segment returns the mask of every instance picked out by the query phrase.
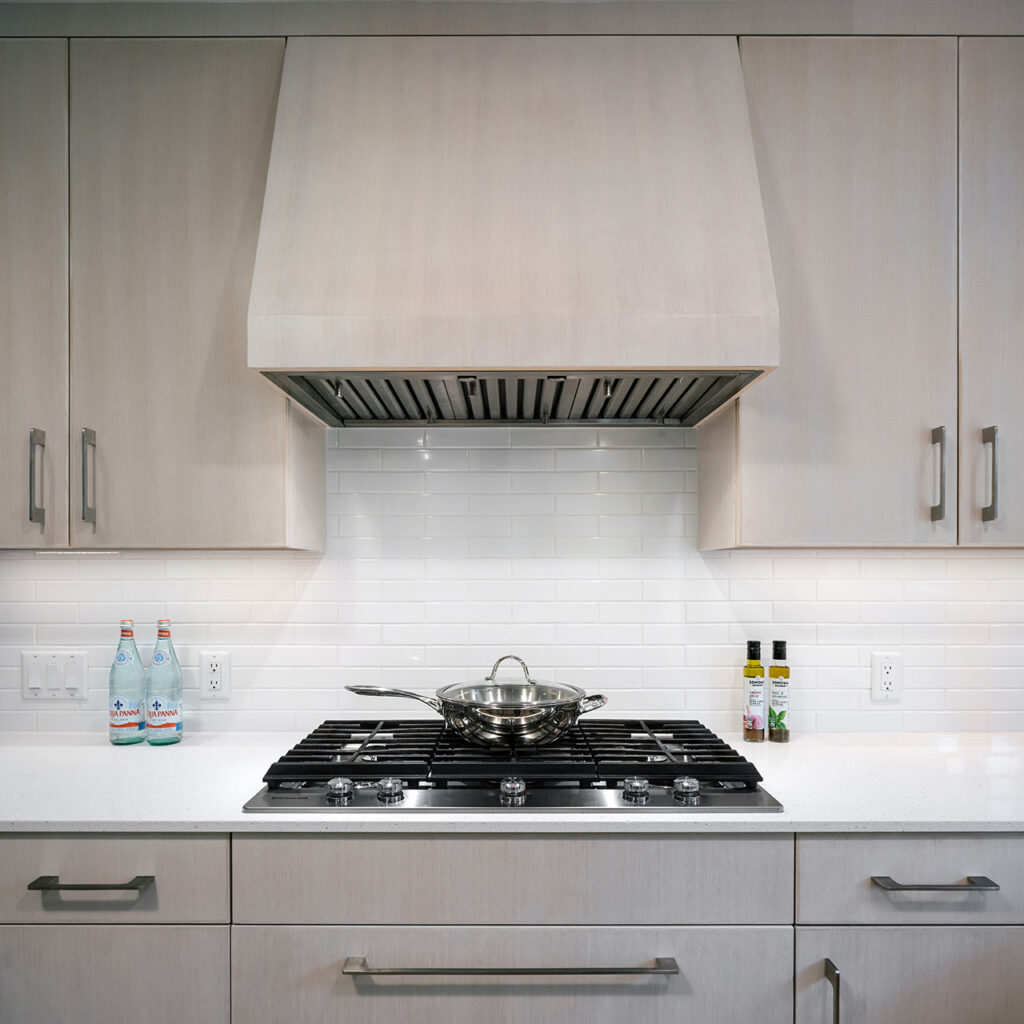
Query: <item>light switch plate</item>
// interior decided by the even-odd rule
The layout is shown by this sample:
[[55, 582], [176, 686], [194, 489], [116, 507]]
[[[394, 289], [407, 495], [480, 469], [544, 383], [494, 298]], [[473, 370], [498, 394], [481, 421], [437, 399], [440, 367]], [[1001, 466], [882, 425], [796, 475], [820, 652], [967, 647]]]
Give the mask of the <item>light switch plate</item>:
[[24, 700], [61, 701], [86, 699], [88, 693], [88, 661], [87, 652], [83, 650], [62, 650], [54, 651], [32, 650], [22, 652], [22, 695]]

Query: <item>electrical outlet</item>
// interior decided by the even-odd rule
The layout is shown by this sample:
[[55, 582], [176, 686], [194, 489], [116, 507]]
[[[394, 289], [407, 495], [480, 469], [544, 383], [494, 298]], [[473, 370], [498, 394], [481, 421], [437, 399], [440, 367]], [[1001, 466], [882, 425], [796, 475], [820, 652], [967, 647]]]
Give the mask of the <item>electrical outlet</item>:
[[873, 701], [892, 703], [900, 701], [903, 687], [903, 671], [902, 654], [898, 652], [873, 652], [871, 659], [871, 695]]
[[229, 652], [200, 652], [200, 697], [204, 700], [230, 700], [231, 685], [230, 658]]

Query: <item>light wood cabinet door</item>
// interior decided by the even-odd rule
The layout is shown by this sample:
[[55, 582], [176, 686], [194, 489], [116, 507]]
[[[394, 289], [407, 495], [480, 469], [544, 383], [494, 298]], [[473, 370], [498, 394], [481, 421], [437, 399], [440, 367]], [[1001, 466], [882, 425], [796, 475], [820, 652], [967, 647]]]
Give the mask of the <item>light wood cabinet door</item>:
[[[961, 464], [960, 544], [993, 546], [1024, 544], [1024, 243], [1024, 102], [1024, 38], [979, 38], [960, 40], [960, 252]], [[993, 502], [993, 460], [996, 464], [997, 496]], [[986, 441], [986, 428], [995, 427], [994, 444]]]
[[[4, 381], [0, 409], [0, 548], [66, 548], [68, 541], [68, 158], [67, 41], [60, 39], [0, 39], [0, 380]], [[30, 518], [30, 471], [35, 474], [34, 504], [44, 511]], [[45, 433], [45, 448], [39, 433], [30, 445], [31, 431]]]
[[[794, 844], [792, 835], [505, 835], [485, 836], [281, 835], [236, 835], [232, 842], [233, 921], [241, 923], [510, 925], [787, 924], [792, 921]], [[771, 864], [771, 885], [751, 886], [748, 881], [764, 871]]]
[[226, 1024], [229, 1020], [230, 931], [228, 926], [77, 926], [0, 926], [0, 1019], [7, 1024], [177, 1024]]
[[[831, 1024], [835, 1018], [843, 1024], [1007, 1024], [1024, 1020], [1024, 928], [1016, 927], [888, 927], [796, 928], [796, 1024]], [[833, 1018], [834, 988], [825, 975], [825, 957], [832, 960], [839, 972], [840, 1017]]]
[[[596, 928], [501, 928], [234, 926], [232, 930], [232, 1024], [278, 1024], [287, 1020], [309, 1024], [465, 1024], [624, 1024], [678, 1024], [681, 1020], [717, 1024], [792, 1024], [792, 927]], [[347, 957], [362, 958], [369, 968], [431, 968], [443, 972], [470, 968], [539, 967], [568, 971], [580, 967], [653, 967], [656, 958], [675, 958], [680, 972], [674, 975], [587, 975], [554, 973], [546, 976], [472, 975], [354, 976], [341, 973]]]
[[[945, 38], [744, 38], [741, 53], [779, 306], [781, 366], [701, 430], [700, 547], [740, 546], [949, 545], [957, 541], [957, 40]], [[939, 503], [939, 455], [931, 432], [945, 427], [945, 516], [933, 522], [931, 508]]]
[[[321, 547], [323, 542], [324, 431], [246, 364], [247, 306], [284, 49], [283, 39], [75, 39], [70, 47], [71, 303], [72, 545], [106, 547]], [[88, 505], [96, 510], [93, 523], [81, 502], [83, 457], [88, 471]], [[82, 430], [94, 431], [95, 445], [82, 446]]]

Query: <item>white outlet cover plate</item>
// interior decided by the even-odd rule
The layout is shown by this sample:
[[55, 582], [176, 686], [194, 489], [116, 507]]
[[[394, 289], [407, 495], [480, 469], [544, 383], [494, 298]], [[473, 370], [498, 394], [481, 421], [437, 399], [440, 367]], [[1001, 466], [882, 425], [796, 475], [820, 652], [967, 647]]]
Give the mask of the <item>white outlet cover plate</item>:
[[22, 696], [24, 700], [39, 701], [55, 701], [84, 700], [88, 695], [88, 653], [83, 650], [22, 650]]
[[[903, 661], [901, 652], [873, 652], [871, 656], [871, 698], [873, 702], [886, 703], [897, 703], [901, 700], [903, 685]], [[891, 688], [884, 687], [883, 678], [887, 667], [891, 667]]]
[[[202, 701], [228, 701], [231, 697], [231, 677], [230, 652], [224, 651], [201, 651], [200, 656], [199, 677], [200, 697]], [[211, 673], [211, 666], [215, 661], [220, 665], [220, 689], [215, 691], [210, 689], [209, 680]]]

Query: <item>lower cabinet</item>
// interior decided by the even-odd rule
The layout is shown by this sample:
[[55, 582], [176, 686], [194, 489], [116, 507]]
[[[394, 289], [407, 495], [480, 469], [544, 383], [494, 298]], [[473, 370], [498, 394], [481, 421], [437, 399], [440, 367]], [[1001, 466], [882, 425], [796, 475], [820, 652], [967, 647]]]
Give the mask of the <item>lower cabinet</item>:
[[[957, 926], [907, 927], [875, 926], [871, 927], [797, 928], [796, 951], [796, 1024], [1008, 1024], [1024, 1020], [1024, 927], [990, 926]], [[835, 982], [826, 977], [826, 958], [834, 964], [839, 976]]]
[[7, 1024], [165, 1024], [226, 1024], [229, 1020], [229, 930], [228, 926], [17, 925], [0, 927], [0, 1020]]
[[[396, 927], [272, 926], [234, 926], [232, 930], [232, 1024], [277, 1024], [288, 1020], [312, 1024], [481, 1024], [624, 1024], [675, 1024], [680, 1021], [700, 1021], [706, 1024], [792, 1024], [792, 927], [786, 926], [744, 927]], [[666, 968], [669, 957], [679, 966], [676, 974], [626, 974], [626, 970]], [[550, 972], [541, 976], [498, 973], [508, 968], [542, 968]], [[618, 968], [621, 974], [585, 974], [586, 968]], [[430, 973], [402, 974], [395, 969], [429, 969]], [[345, 973], [391, 969], [391, 974]], [[495, 973], [461, 973], [480, 968], [491, 968]]]

